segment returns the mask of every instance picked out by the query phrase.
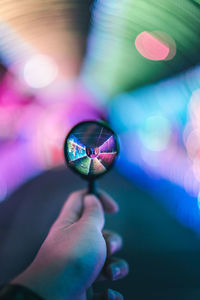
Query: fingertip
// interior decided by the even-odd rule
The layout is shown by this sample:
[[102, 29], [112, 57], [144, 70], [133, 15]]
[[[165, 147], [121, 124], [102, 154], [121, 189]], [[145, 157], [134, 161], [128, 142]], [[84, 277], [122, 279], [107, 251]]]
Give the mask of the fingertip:
[[106, 213], [113, 214], [118, 212], [119, 211], [119, 207], [116, 201], [110, 196], [106, 193], [104, 191], [100, 190], [98, 193], [98, 196]]
[[119, 205], [113, 200], [111, 201], [113, 201], [109, 209], [108, 213], [113, 214], [118, 213], [120, 209], [119, 210]]
[[124, 298], [122, 294], [117, 291], [110, 289], [108, 289], [108, 294], [107, 299], [110, 300], [123, 300]]
[[107, 247], [107, 251], [109, 256], [113, 254], [121, 249], [123, 245], [123, 240], [121, 236], [117, 233], [111, 231], [105, 230], [103, 231], [103, 235], [105, 239]]
[[96, 300], [124, 300], [124, 298], [122, 294], [117, 291], [112, 289], [109, 289], [99, 294], [94, 294], [94, 295], [93, 299]]
[[86, 194], [83, 199], [84, 204], [88, 206], [88, 205], [91, 206], [97, 206], [98, 208], [102, 208], [101, 203], [100, 203], [98, 198], [93, 194]]
[[88, 194], [84, 196], [83, 201], [83, 208], [82, 221], [84, 221], [98, 227], [101, 231], [105, 222], [103, 210], [101, 204], [99, 200], [95, 195], [92, 194]]
[[107, 266], [106, 271], [107, 276], [111, 279], [109, 280], [113, 280], [113, 281], [121, 279], [127, 276], [129, 272], [129, 266], [127, 262], [125, 260], [121, 259], [115, 259], [115, 261]]
[[86, 191], [87, 190], [84, 189], [80, 190], [74, 191], [70, 193], [66, 200], [66, 204], [72, 202], [73, 202], [77, 199], [80, 199], [81, 196], [81, 199], [84, 195]]
[[71, 193], [69, 195], [64, 203], [60, 212], [59, 216], [56, 221], [57, 223], [62, 222], [63, 222], [66, 224], [70, 224], [76, 221], [80, 218], [82, 210], [83, 204], [83, 198], [85, 190], [79, 190]]

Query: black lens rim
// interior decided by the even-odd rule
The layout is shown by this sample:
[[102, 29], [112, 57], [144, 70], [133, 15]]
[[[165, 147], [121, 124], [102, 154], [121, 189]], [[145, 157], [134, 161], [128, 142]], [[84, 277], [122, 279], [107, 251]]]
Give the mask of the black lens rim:
[[[86, 121], [80, 122], [78, 123], [74, 126], [72, 128], [67, 135], [65, 139], [64, 146], [64, 155], [67, 166], [75, 173], [82, 177], [83, 178], [89, 181], [96, 179], [102, 176], [112, 169], [115, 164], [120, 151], [119, 139], [117, 135], [115, 133], [109, 126], [108, 124], [101, 120], [88, 120]], [[106, 169], [108, 170], [104, 173], [95, 175], [86, 175], [82, 174], [71, 165], [69, 160], [67, 148], [67, 142], [69, 137], [74, 130], [78, 127], [82, 125], [83, 124], [95, 124], [100, 125], [104, 127], [111, 132], [114, 137], [116, 144], [116, 150], [117, 154], [115, 159], [113, 163], [108, 167]]]

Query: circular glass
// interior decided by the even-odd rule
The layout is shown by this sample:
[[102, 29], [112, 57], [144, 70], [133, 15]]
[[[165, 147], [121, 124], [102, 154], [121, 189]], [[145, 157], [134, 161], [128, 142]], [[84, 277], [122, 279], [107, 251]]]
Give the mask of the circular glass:
[[65, 153], [65, 157], [68, 165], [75, 171], [82, 175], [87, 177], [94, 178], [99, 176], [105, 173], [110, 169], [114, 162], [118, 154], [118, 149], [119, 149], [117, 136], [115, 134], [107, 125], [101, 122], [91, 121], [80, 123], [71, 129], [66, 139], [64, 149]]

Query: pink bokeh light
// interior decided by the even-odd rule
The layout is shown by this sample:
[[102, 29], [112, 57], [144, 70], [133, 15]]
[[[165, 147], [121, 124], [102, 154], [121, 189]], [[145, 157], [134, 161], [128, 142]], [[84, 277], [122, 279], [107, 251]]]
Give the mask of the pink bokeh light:
[[157, 31], [151, 33], [144, 31], [137, 36], [135, 42], [135, 46], [138, 52], [144, 57], [150, 60], [156, 61], [167, 60], [172, 59], [174, 56], [176, 51], [175, 50], [175, 43], [171, 37], [165, 33], [164, 33]]

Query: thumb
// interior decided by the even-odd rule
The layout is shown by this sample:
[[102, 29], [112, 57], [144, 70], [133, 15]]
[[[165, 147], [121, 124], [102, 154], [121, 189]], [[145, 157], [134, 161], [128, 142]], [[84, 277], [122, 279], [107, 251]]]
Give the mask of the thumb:
[[104, 225], [105, 220], [104, 217], [103, 209], [100, 202], [96, 196], [89, 194], [84, 197], [83, 206], [82, 216], [80, 220], [82, 222], [90, 224], [96, 227], [100, 230], [102, 230]]
[[56, 221], [56, 224], [63, 224], [63, 223], [67, 226], [68, 226], [74, 223], [80, 219], [82, 213], [83, 207], [83, 198], [86, 192], [85, 190], [79, 190], [81, 191], [72, 192], [74, 193], [70, 194], [61, 211], [59, 216]]

